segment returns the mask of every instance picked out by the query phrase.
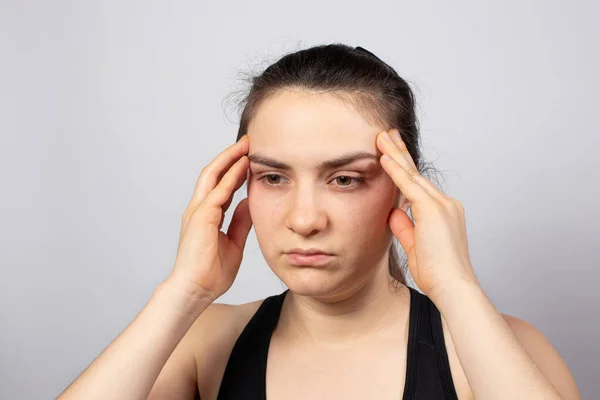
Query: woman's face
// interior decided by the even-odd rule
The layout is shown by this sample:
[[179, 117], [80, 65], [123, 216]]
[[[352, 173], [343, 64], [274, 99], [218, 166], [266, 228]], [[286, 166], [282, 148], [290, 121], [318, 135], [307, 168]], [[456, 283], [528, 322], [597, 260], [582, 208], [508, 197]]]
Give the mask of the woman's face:
[[[386, 220], [399, 195], [398, 189], [380, 165], [379, 158], [382, 154], [376, 147], [376, 135], [386, 128], [371, 125], [346, 103], [327, 95], [295, 91], [284, 91], [262, 103], [248, 129], [250, 165], [247, 184], [250, 215], [262, 253], [273, 272], [295, 293], [315, 296], [346, 292], [363, 286], [371, 281], [380, 268], [384, 268], [387, 275], [388, 251], [392, 235]], [[315, 248], [332, 254], [323, 266], [299, 266], [285, 254], [295, 248]], [[343, 165], [328, 165], [327, 162], [358, 153], [364, 156]]]

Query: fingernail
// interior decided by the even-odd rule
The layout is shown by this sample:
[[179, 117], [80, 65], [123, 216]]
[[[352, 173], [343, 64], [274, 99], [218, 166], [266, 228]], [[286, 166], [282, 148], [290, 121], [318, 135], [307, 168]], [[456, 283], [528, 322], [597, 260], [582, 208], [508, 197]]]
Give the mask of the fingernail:
[[392, 140], [388, 132], [386, 130], [383, 135], [384, 139], [391, 142]]
[[401, 141], [401, 137], [399, 131], [397, 129], [393, 129], [393, 135], [395, 140], [400, 141]]

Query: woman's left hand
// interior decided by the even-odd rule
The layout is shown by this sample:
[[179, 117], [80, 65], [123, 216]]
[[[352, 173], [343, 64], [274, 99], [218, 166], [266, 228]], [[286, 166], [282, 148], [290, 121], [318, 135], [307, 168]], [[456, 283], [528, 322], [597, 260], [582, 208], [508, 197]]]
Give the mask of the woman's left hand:
[[[427, 179], [419, 173], [411, 156], [395, 128], [388, 133], [393, 139], [389, 141], [385, 139], [386, 131], [377, 135], [377, 146], [383, 154], [380, 161], [384, 169], [412, 206], [412, 214], [415, 220], [414, 224], [402, 209], [393, 208], [388, 218], [388, 222], [392, 232], [399, 241], [407, 255], [409, 270], [417, 286], [428, 296], [434, 297], [443, 293], [455, 283], [468, 282], [478, 284], [471, 262], [468, 247], [464, 207], [459, 201], [442, 193]], [[391, 158], [386, 160], [386, 155]], [[394, 133], [398, 134], [394, 139]]]

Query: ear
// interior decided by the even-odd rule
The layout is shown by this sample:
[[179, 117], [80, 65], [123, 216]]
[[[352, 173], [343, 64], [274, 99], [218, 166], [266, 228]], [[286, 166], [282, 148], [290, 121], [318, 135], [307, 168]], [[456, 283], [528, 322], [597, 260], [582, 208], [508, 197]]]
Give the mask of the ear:
[[405, 196], [401, 194], [399, 189], [398, 188], [397, 193], [394, 202], [394, 206], [395, 208], [399, 208], [401, 209], [406, 213], [408, 209], [411, 205], [411, 203]]

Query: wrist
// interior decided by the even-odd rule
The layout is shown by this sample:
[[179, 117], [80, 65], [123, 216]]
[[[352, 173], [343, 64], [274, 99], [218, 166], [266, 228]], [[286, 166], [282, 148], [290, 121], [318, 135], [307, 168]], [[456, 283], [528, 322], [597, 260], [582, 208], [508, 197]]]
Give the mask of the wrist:
[[428, 295], [435, 304], [438, 309], [442, 312], [449, 313], [453, 310], [459, 308], [464, 308], [464, 300], [478, 296], [485, 295], [478, 282], [468, 279], [459, 279], [451, 282], [448, 282], [442, 286], [437, 287], [431, 291]]
[[194, 320], [215, 300], [210, 292], [206, 290], [201, 290], [196, 286], [183, 282], [181, 282], [171, 277], [161, 283], [154, 292], [153, 297], [160, 298], [178, 315], [182, 317], [188, 317]]

